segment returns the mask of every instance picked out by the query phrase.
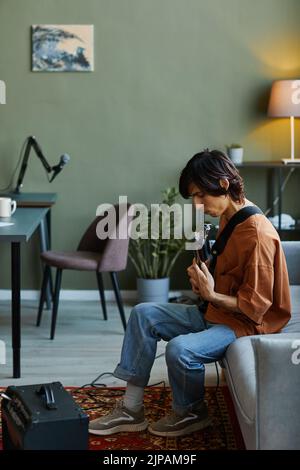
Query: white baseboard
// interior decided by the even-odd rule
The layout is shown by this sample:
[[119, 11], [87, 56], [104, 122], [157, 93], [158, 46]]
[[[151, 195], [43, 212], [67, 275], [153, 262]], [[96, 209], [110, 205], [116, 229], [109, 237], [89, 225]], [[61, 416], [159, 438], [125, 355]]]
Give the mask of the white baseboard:
[[[96, 290], [66, 290], [62, 289], [60, 293], [60, 300], [81, 301], [99, 301], [99, 292]], [[21, 300], [25, 300], [36, 301], [39, 299], [40, 291], [36, 290], [21, 290]], [[121, 290], [121, 295], [123, 300], [126, 301], [126, 300], [131, 301], [137, 300], [137, 290]], [[7, 289], [0, 289], [0, 301], [4, 301], [11, 300], [11, 290]], [[170, 297], [185, 295], [191, 295], [192, 291], [188, 290], [184, 290], [180, 291], [170, 291], [169, 296]], [[113, 290], [105, 290], [105, 297], [107, 301], [115, 301], [115, 296]]]

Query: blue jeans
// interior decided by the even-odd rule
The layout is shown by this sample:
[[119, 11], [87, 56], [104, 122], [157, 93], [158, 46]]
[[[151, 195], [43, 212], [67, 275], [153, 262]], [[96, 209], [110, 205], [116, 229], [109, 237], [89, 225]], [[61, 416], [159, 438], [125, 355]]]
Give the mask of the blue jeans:
[[133, 308], [127, 326], [123, 343], [120, 362], [114, 372], [115, 376], [138, 386], [145, 387], [148, 383], [152, 366], [154, 362], [157, 348], [157, 342], [162, 339], [168, 342], [166, 349], [166, 361], [168, 369], [169, 382], [172, 390], [173, 398], [173, 408], [178, 414], [182, 414], [197, 407], [204, 397], [204, 389], [205, 363], [210, 363], [219, 360], [224, 356], [226, 349], [236, 338], [234, 331], [229, 326], [206, 322], [203, 314], [196, 305], [190, 305], [166, 303], [141, 303]]

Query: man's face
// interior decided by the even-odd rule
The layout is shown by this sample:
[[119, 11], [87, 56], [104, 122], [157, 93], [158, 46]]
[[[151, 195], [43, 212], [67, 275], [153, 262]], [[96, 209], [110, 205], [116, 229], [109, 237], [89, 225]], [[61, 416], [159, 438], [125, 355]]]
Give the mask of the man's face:
[[228, 206], [228, 200], [225, 195], [215, 196], [205, 193], [205, 191], [200, 188], [193, 183], [190, 183], [189, 187], [189, 191], [190, 197], [195, 208], [202, 203], [204, 206], [204, 213], [213, 217], [220, 217], [224, 212]]

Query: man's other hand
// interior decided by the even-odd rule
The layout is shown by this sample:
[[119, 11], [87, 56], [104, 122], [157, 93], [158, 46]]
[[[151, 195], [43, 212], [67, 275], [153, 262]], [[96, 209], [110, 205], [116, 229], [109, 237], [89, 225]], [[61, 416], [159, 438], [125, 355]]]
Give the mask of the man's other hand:
[[210, 301], [213, 297], [214, 293], [214, 281], [213, 277], [209, 271], [206, 263], [202, 262], [201, 261], [200, 268], [197, 264], [195, 258], [192, 265], [187, 268], [187, 271], [192, 288], [193, 292], [204, 300]]

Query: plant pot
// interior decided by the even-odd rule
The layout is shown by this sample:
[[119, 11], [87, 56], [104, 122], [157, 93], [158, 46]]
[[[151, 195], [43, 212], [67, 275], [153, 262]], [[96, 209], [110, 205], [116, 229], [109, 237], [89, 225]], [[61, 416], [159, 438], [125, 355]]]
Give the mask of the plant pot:
[[230, 158], [234, 164], [241, 164], [243, 160], [243, 148], [230, 148], [228, 152]]
[[137, 278], [137, 282], [138, 302], [168, 302], [169, 286], [170, 279], [168, 278], [151, 279]]

